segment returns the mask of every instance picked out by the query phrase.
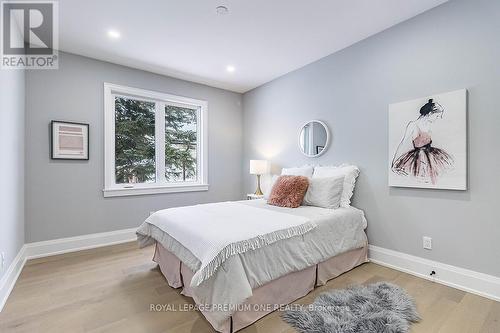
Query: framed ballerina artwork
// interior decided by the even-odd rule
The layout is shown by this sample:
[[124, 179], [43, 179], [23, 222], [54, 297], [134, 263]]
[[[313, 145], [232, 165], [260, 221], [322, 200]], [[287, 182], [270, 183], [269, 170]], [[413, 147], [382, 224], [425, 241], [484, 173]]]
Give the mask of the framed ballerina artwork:
[[389, 186], [404, 187], [461, 190], [467, 190], [467, 91], [464, 89], [389, 105]]

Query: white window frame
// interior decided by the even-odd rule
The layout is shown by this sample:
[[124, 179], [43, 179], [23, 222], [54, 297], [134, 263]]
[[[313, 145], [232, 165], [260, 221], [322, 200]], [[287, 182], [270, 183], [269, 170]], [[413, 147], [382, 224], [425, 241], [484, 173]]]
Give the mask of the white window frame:
[[[209, 186], [208, 181], [208, 130], [207, 117], [208, 105], [207, 101], [200, 100], [158, 92], [123, 86], [110, 83], [104, 83], [104, 157], [105, 185], [103, 191], [105, 197], [140, 195], [166, 193], [207, 191]], [[115, 99], [117, 95], [126, 97], [155, 102], [156, 107], [155, 114], [155, 145], [156, 183], [116, 184], [115, 167]], [[174, 183], [166, 181], [165, 172], [165, 104], [193, 108], [197, 109], [197, 182], [184, 182]]]

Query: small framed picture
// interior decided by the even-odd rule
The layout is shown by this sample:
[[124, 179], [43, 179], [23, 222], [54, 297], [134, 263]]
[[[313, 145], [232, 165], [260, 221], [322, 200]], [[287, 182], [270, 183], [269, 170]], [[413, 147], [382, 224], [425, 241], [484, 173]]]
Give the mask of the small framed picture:
[[324, 146], [317, 145], [316, 148], [316, 154], [320, 154], [324, 149]]
[[77, 123], [73, 122], [57, 121], [52, 120], [51, 123], [51, 159], [70, 160], [89, 160], [89, 124]]

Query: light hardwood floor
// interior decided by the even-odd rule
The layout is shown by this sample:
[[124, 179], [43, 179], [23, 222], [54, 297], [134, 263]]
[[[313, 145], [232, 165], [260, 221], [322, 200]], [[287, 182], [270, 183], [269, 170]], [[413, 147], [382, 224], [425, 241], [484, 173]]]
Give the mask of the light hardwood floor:
[[[198, 312], [191, 311], [179, 312], [150, 312], [150, 304], [170, 304], [174, 305], [191, 304], [191, 299], [180, 295], [179, 290], [170, 288], [152, 260], [153, 248], [138, 249], [135, 242], [119, 245], [34, 260], [27, 263], [4, 309], [0, 314], [0, 332], [148, 332], [191, 332], [196, 333], [213, 332], [210, 326]], [[318, 294], [329, 289], [342, 288], [352, 284], [363, 284], [380, 281], [390, 281], [404, 288], [414, 297], [423, 320], [412, 327], [412, 332], [472, 332], [500, 332], [500, 303], [418, 278], [374, 264], [367, 263], [333, 280], [325, 286], [316, 289], [296, 303], [311, 303]], [[240, 332], [246, 333], [294, 332], [275, 312], [263, 318]]]

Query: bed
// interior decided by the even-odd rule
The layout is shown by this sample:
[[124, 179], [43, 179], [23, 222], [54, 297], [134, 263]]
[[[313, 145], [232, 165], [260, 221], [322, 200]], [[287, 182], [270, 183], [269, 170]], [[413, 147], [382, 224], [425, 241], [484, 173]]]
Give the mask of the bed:
[[143, 246], [154, 244], [156, 248], [153, 260], [158, 264], [169, 285], [174, 288], [181, 288], [184, 295], [192, 297], [200, 310], [216, 331], [227, 333], [238, 331], [278, 308], [304, 296], [317, 286], [367, 261], [367, 239], [365, 231], [367, 225], [363, 211], [353, 207], [329, 209], [307, 206], [292, 209], [268, 205], [265, 200], [252, 200], [226, 203], [209, 204], [163, 210], [154, 214], [143, 223], [137, 232], [139, 244]]

